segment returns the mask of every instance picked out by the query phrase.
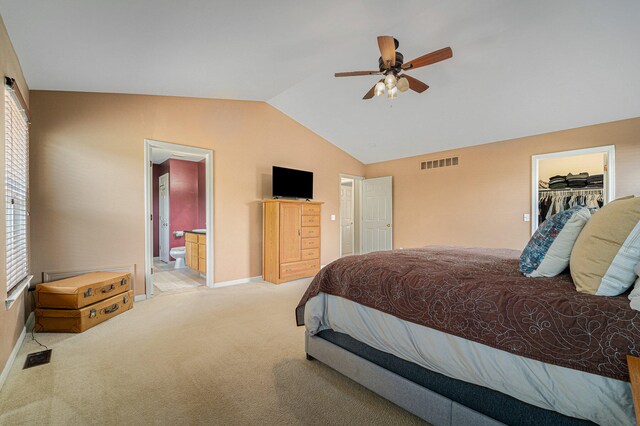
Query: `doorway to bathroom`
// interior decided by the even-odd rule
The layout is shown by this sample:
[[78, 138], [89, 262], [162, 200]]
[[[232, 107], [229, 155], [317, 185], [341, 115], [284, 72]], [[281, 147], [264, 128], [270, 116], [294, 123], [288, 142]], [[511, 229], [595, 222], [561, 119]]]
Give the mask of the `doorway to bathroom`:
[[145, 246], [146, 298], [162, 293], [181, 291], [202, 286], [213, 287], [213, 152], [210, 150], [145, 139]]
[[361, 212], [360, 214], [361, 202], [360, 196], [363, 177], [340, 174], [340, 240], [340, 257], [360, 254], [361, 250], [361, 241], [360, 237], [361, 221]]

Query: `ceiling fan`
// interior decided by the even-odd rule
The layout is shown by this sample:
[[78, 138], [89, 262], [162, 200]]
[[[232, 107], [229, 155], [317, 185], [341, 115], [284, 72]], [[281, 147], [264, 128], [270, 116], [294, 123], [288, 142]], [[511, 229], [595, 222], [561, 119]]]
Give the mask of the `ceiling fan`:
[[382, 75], [386, 76], [373, 86], [365, 95], [363, 99], [370, 99], [374, 97], [383, 95], [386, 89], [388, 99], [396, 99], [398, 91], [404, 92], [410, 89], [420, 93], [426, 91], [430, 86], [404, 73], [411, 70], [436, 63], [451, 58], [453, 55], [451, 47], [447, 47], [422, 56], [405, 63], [403, 61], [403, 55], [395, 50], [399, 47], [399, 41], [392, 36], [377, 36], [378, 44], [381, 55], [379, 59], [379, 71], [359, 71], [335, 73], [335, 77], [343, 77], [373, 75]]

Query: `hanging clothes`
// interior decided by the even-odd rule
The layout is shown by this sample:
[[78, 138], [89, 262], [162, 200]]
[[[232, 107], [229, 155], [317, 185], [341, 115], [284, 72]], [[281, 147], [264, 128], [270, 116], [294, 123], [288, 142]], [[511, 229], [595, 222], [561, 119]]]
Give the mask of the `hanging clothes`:
[[604, 205], [603, 189], [593, 189], [585, 188], [583, 189], [540, 190], [539, 195], [539, 203], [538, 207], [539, 219], [539, 224], [542, 224], [545, 220], [558, 213], [566, 210], [572, 207], [579, 206], [583, 206], [588, 208], [592, 214]]

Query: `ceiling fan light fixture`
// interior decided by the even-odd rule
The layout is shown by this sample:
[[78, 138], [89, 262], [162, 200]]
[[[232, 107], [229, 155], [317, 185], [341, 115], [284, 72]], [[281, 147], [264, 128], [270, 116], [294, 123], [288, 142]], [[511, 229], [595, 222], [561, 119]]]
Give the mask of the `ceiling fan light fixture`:
[[391, 73], [390, 73], [385, 77], [384, 82], [385, 86], [389, 92], [392, 88], [396, 87], [396, 80], [395, 76]]
[[376, 96], [382, 96], [384, 93], [385, 89], [385, 85], [382, 81], [380, 82], [379, 82], [375, 85], [374, 94]]
[[409, 88], [409, 83], [407, 78], [403, 77], [399, 78], [396, 84], [396, 86], [400, 92], [406, 92]]
[[387, 96], [389, 100], [392, 100], [397, 98], [398, 88], [395, 86], [393, 87], [387, 91]]

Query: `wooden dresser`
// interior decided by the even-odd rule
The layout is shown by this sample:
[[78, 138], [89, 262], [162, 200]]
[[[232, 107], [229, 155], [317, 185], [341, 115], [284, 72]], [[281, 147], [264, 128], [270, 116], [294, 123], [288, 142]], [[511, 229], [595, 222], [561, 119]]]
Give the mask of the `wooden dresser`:
[[320, 270], [321, 231], [321, 208], [322, 202], [311, 202], [291, 200], [263, 200], [263, 279], [276, 284], [301, 278], [313, 276]]

